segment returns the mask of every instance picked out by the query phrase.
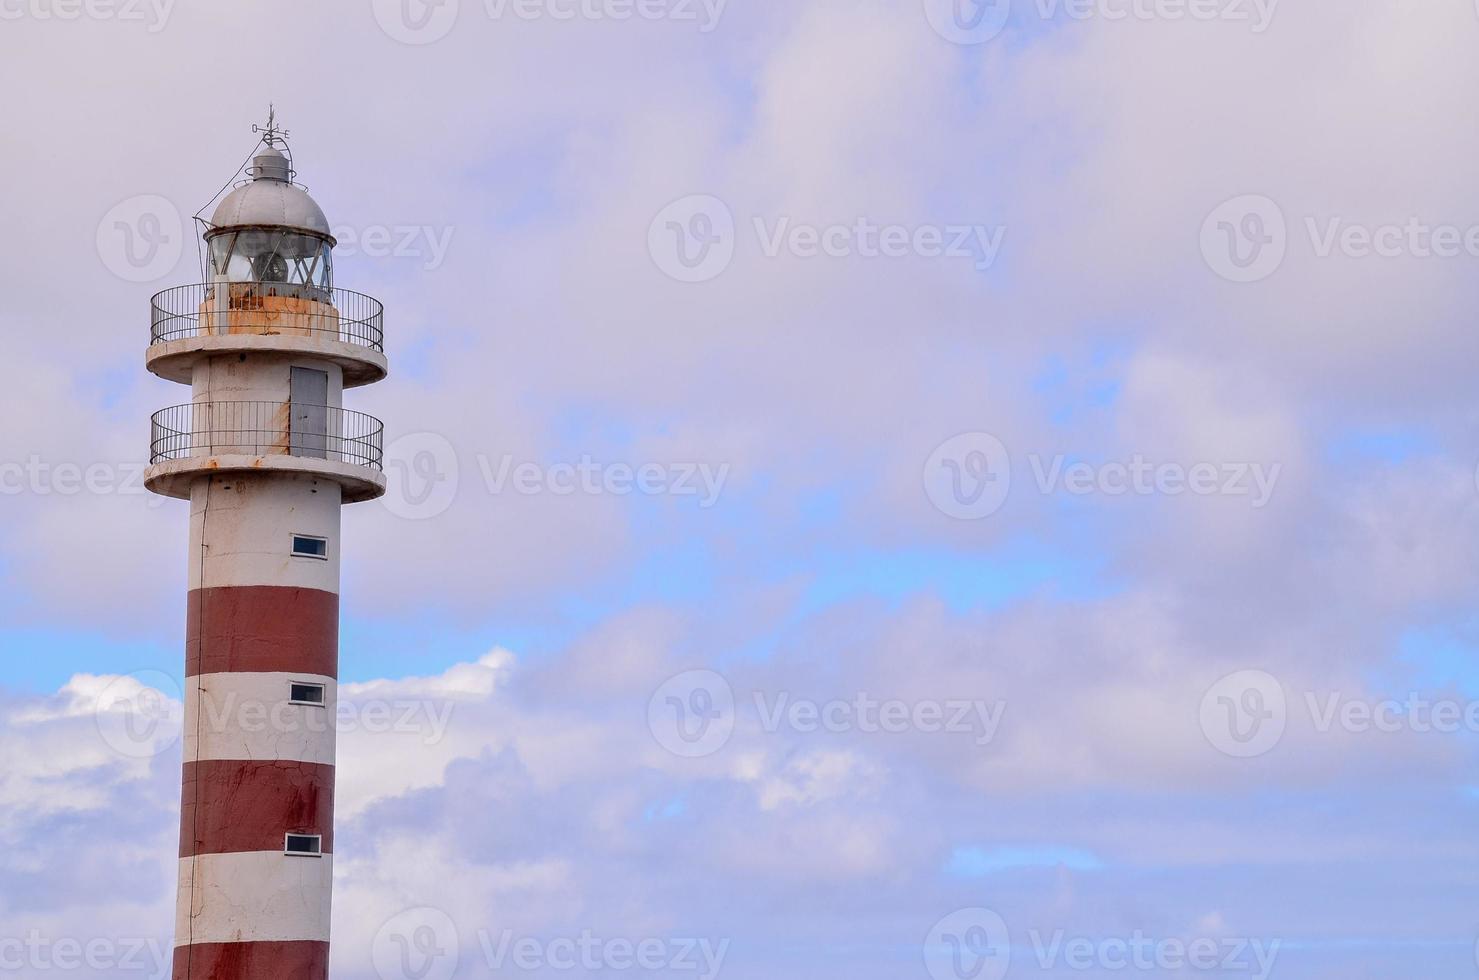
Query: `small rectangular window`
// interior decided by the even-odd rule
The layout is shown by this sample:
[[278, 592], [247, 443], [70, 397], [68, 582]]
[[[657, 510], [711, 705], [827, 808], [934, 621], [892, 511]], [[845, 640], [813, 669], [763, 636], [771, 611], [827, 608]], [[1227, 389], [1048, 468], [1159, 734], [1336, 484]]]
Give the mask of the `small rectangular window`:
[[322, 856], [322, 837], [317, 835], [291, 834], [286, 834], [285, 849], [285, 854], [300, 856]]
[[321, 706], [326, 703], [326, 690], [323, 684], [292, 682], [290, 693], [290, 702], [294, 704]]
[[292, 539], [292, 555], [296, 557], [304, 557], [322, 560], [328, 560], [328, 542], [326, 538], [302, 535], [294, 535]]

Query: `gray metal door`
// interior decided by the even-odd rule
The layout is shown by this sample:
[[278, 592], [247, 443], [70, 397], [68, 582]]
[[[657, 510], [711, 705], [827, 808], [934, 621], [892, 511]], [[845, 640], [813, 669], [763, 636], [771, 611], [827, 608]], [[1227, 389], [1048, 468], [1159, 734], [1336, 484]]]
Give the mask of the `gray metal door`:
[[327, 457], [328, 417], [328, 375], [325, 371], [296, 367], [292, 367], [290, 384], [292, 455], [323, 459]]

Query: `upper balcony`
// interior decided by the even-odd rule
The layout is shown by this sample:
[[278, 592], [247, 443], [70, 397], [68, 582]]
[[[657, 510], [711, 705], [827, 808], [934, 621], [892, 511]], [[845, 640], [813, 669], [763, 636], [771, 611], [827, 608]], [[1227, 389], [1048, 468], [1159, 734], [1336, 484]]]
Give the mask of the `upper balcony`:
[[383, 345], [383, 304], [371, 297], [345, 289], [281, 282], [218, 282], [169, 288], [152, 297], [151, 343], [146, 356], [147, 368], [161, 379], [190, 384], [195, 364], [204, 357], [263, 352], [281, 352], [313, 356], [337, 363], [343, 370], [345, 388], [381, 381], [389, 373]]
[[152, 492], [189, 500], [193, 483], [201, 476], [232, 473], [273, 473], [306, 474], [340, 484], [345, 503], [382, 497], [386, 485], [383, 473], [383, 424], [371, 416], [333, 406], [283, 402], [203, 401], [164, 409], [153, 415], [149, 466], [144, 481]]

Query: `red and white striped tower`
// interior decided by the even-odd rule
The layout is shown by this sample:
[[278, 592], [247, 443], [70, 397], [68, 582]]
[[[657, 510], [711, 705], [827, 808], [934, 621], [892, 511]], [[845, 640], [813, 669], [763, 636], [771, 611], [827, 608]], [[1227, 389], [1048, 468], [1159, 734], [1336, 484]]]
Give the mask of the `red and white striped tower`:
[[155, 297], [147, 369], [163, 378], [192, 386], [192, 402], [155, 413], [147, 485], [154, 492], [191, 501], [186, 666], [186, 727], [174, 977], [178, 980], [320, 980], [327, 978], [332, 878], [341, 505], [382, 495], [382, 425], [342, 406], [343, 390], [385, 378], [381, 305], [369, 297], [334, 287], [331, 262], [334, 239], [322, 210], [294, 180], [284, 134], [269, 121], [246, 179], [222, 200], [205, 230], [208, 282], [166, 290]]

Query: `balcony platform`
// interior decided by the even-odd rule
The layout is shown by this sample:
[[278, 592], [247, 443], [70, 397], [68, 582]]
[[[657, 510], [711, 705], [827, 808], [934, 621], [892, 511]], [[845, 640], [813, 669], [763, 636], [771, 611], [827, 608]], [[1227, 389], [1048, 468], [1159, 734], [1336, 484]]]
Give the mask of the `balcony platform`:
[[203, 476], [237, 474], [257, 474], [270, 473], [310, 475], [339, 484], [343, 490], [343, 503], [354, 503], [377, 499], [386, 493], [386, 480], [383, 473], [371, 467], [332, 460], [281, 454], [252, 455], [244, 454], [219, 454], [167, 459], [147, 467], [144, 478], [146, 486], [152, 492], [180, 499], [190, 499], [194, 482]]
[[388, 362], [384, 354], [362, 346], [312, 335], [250, 334], [226, 334], [222, 335], [201, 335], [154, 344], [148, 348], [145, 359], [147, 369], [159, 378], [183, 384], [191, 384], [195, 365], [204, 358], [225, 355], [242, 355], [267, 352], [288, 353], [332, 362], [343, 370], [343, 387], [353, 388], [384, 380], [388, 375]]
[[371, 416], [334, 407], [287, 402], [208, 401], [176, 406], [154, 413], [149, 466], [144, 475], [149, 491], [188, 500], [193, 482], [204, 476], [234, 473], [273, 473], [311, 475], [340, 484], [346, 504], [383, 496], [387, 487], [383, 471], [383, 424]]
[[335, 363], [342, 369], [345, 388], [366, 385], [385, 379], [389, 365], [383, 349], [383, 307], [377, 299], [347, 290], [278, 283], [216, 283], [177, 286], [156, 294], [151, 301], [151, 343], [145, 358], [148, 371], [164, 379], [189, 385], [196, 363], [208, 357], [273, 352], [308, 356]]

